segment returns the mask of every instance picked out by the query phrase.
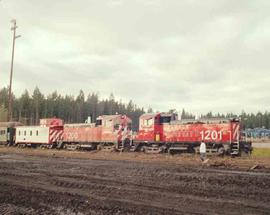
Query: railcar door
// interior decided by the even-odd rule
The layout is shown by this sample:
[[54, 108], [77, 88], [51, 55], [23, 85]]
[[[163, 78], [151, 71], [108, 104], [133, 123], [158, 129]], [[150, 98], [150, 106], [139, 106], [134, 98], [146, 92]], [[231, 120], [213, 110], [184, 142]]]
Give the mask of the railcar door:
[[163, 120], [161, 116], [159, 115], [161, 114], [159, 114], [155, 116], [154, 125], [154, 141], [157, 142], [163, 141], [163, 127], [162, 122]]
[[7, 144], [9, 145], [13, 145], [15, 140], [15, 128], [11, 127], [8, 127], [7, 130]]
[[160, 114], [155, 117], [155, 130], [154, 128], [155, 136], [155, 141], [160, 142], [158, 141], [164, 142], [166, 140], [166, 136], [164, 132], [164, 126], [165, 124], [169, 124], [172, 120], [173, 117], [175, 117], [171, 114]]

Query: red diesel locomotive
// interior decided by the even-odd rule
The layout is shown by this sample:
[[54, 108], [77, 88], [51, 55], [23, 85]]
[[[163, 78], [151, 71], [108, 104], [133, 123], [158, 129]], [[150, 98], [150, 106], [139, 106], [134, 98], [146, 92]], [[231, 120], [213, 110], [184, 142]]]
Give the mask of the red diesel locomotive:
[[240, 121], [237, 119], [211, 119], [189, 120], [177, 120], [177, 115], [173, 113], [158, 113], [156, 114], [145, 114], [140, 117], [138, 134], [134, 136], [133, 145], [133, 150], [141, 150], [150, 153], [150, 152], [154, 153], [165, 152], [173, 153], [179, 151], [196, 152], [202, 140], [207, 144], [207, 151], [212, 153], [237, 155], [241, 153], [244, 154], [249, 154], [252, 150], [250, 142], [241, 141], [240, 128]]
[[64, 132], [63, 139], [60, 144], [58, 148], [75, 149], [90, 149], [105, 148], [110, 149], [114, 148], [119, 149], [125, 148], [126, 146], [130, 146], [132, 136], [131, 125], [131, 119], [125, 115], [104, 115], [100, 116], [96, 119], [96, 123], [91, 123], [89, 119], [86, 123], [72, 124], [64, 124]]

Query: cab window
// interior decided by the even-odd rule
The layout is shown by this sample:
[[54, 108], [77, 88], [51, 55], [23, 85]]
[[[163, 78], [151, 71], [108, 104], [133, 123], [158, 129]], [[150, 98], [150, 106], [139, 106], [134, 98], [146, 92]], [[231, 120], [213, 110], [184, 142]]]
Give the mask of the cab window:
[[97, 120], [96, 122], [96, 126], [98, 126], [102, 125], [102, 120]]
[[160, 117], [160, 124], [166, 123], [170, 123], [171, 119], [171, 116], [166, 116], [164, 117]]
[[154, 122], [153, 118], [149, 118], [151, 119], [146, 119], [144, 120], [144, 124], [145, 126], [149, 126], [153, 125], [153, 120]]

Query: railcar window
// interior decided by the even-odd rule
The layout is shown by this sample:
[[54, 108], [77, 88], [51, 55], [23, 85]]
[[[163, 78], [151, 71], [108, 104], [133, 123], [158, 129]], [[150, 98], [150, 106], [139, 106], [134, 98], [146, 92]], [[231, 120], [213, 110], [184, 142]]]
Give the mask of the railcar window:
[[24, 136], [26, 136], [26, 131], [24, 131]]
[[19, 137], [21, 135], [21, 131], [19, 131], [18, 133]]
[[36, 136], [38, 136], [38, 130], [36, 130]]
[[30, 136], [32, 136], [32, 129], [30, 132]]

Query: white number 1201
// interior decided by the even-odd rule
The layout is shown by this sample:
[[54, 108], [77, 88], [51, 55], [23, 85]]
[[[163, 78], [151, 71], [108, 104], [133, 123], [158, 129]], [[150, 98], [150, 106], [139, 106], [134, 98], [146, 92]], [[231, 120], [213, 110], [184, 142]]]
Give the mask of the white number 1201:
[[202, 140], [221, 140], [222, 138], [222, 131], [208, 130], [204, 130], [206, 131], [202, 131], [200, 132]]

